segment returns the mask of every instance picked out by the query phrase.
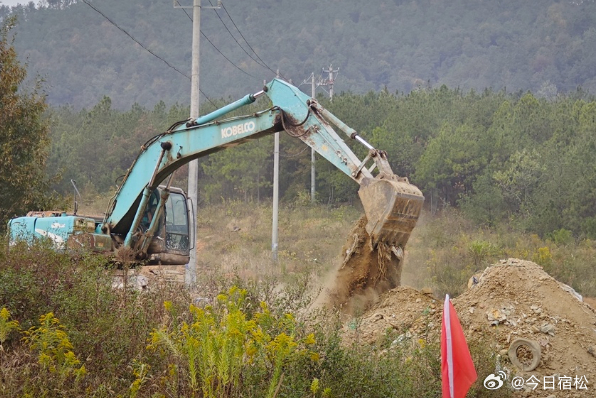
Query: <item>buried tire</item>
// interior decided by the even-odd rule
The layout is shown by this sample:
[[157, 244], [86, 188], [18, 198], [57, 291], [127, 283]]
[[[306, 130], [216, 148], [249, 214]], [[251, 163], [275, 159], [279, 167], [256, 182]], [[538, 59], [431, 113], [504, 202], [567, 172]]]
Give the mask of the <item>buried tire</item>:
[[532, 340], [520, 338], [515, 340], [512, 342], [508, 351], [508, 355], [513, 365], [514, 365], [523, 371], [531, 371], [537, 368], [541, 359], [541, 349], [539, 344]]

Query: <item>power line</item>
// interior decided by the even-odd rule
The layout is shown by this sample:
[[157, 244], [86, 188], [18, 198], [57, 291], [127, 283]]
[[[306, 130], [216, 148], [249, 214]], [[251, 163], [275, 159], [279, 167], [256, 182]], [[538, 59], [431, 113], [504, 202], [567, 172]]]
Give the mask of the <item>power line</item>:
[[[232, 23], [241, 36], [248, 46], [258, 59], [262, 62], [262, 66], [264, 66], [270, 71], [275, 74], [277, 74], [276, 70], [275, 72], [271, 67], [269, 67], [265, 61], [263, 61], [254, 49], [249, 43], [238, 27], [225, 7], [222, 2], [222, 7], [226, 13]], [[285, 81], [289, 80], [282, 75], [280, 75]], [[240, 47], [244, 50], [244, 49], [241, 45]], [[233, 38], [233, 36], [230, 31], [231, 36], [232, 35]], [[223, 24], [223, 19], [222, 22]]]
[[202, 32], [201, 33], [201, 34], [217, 51], [229, 62], [235, 67], [242, 72], [247, 75], [255, 79], [259, 79], [258, 78], [249, 73], [245, 71], [239, 67], [221, 52], [209, 38]]
[[[201, 34], [215, 49], [221, 55], [230, 63], [236, 68], [245, 74], [255, 79], [259, 79], [258, 78], [245, 71], [241, 68], [238, 66], [225, 55], [221, 52], [217, 46], [201, 31]], [[184, 8], [181, 8], [187, 16], [191, 21], [192, 23], [192, 18], [187, 12]], [[180, 4], [177, 0], [176, 3]]]
[[230, 20], [243, 39], [251, 50], [255, 55], [262, 63], [265, 67], [271, 71], [271, 72], [276, 73], [273, 69], [268, 66], [260, 57], [250, 44], [249, 44], [247, 40], [237, 26], [229, 13], [225, 7], [223, 3], [222, 2], [222, 7], [228, 16]]
[[[98, 9], [89, 3], [85, 0], [82, 1], [91, 8], [102, 16], [114, 26], [124, 33], [135, 42], [155, 57], [162, 61], [169, 67], [188, 79], [191, 80], [189, 76], [182, 72], [167, 61], [163, 58], [156, 54], [136, 39], [130, 34], [113, 21], [102, 12]], [[215, 105], [203, 92], [199, 90], [204, 97], [215, 107]]]
[[101, 15], [113, 25], [128, 36], [139, 45], [144, 49], [154, 56], [162, 61], [171, 68], [180, 74], [190, 80], [190, 77], [179, 70], [164, 59], [156, 54], [136, 39], [130, 34], [125, 30], [119, 26], [108, 17], [102, 12], [92, 5], [85, 0], [82, 1], [94, 10]]
[[[223, 4], [221, 2], [221, 7], [223, 8], [227, 15], [230, 20], [238, 32], [247, 45], [257, 58], [256, 60], [240, 43], [236, 38], [216, 11], [216, 14], [230, 35], [242, 50], [256, 63], [260, 66], [265, 68], [275, 74], [279, 73], [268, 66], [264, 60], [263, 60], [249, 43], [240, 30]], [[235, 67], [247, 75], [256, 79], [256, 77], [245, 71], [239, 67], [219, 50], [217, 46], [202, 32], [201, 33], [202, 35], [223, 57]], [[188, 14], [184, 8], [181, 8], [185, 13], [192, 22], [192, 17]], [[289, 80], [282, 75], [279, 75], [285, 80]], [[212, 7], [213, 3], [209, 0]], [[177, 0], [176, 3], [180, 4]]]
[[[216, 14], [223, 25], [230, 35], [242, 50], [255, 62], [260, 66], [267, 68], [267, 67], [264, 63], [262, 64], [251, 55], [240, 43], [232, 33], [223, 20], [219, 15], [217, 11], [216, 10]], [[211, 0], [209, 0], [209, 1], [212, 5]], [[223, 3], [222, 6], [223, 8]]]
[[[180, 8], [187, 16], [190, 20], [192, 23], [193, 19], [192, 18], [184, 8], [180, 7]], [[179, 2], [177, 0], [176, 3], [179, 5], [177, 6], [181, 6]]]

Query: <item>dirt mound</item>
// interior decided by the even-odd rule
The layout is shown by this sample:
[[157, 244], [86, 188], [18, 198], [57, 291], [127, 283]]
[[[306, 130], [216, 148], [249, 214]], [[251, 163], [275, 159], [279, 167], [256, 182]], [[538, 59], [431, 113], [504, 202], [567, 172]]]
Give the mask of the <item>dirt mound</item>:
[[[509, 375], [508, 380], [518, 375], [526, 379], [533, 375], [540, 381], [536, 389], [530, 392], [528, 384], [516, 394], [538, 397], [581, 397], [596, 396], [594, 390], [596, 383], [596, 311], [589, 305], [581, 301], [581, 297], [570, 288], [554, 279], [535, 263], [514, 259], [508, 259], [489, 267], [473, 282], [468, 290], [453, 301], [467, 338], [486, 343], [500, 359], [500, 365]], [[356, 326], [347, 324], [344, 335], [347, 341], [376, 342], [390, 330], [396, 331], [397, 339], [423, 339], [434, 342], [439, 342], [443, 302], [414, 289], [402, 287], [387, 292], [374, 307], [364, 314]], [[535, 369], [524, 371], [511, 363], [508, 353], [509, 347], [518, 339], [530, 340], [541, 352], [541, 359]], [[588, 390], [564, 389], [557, 383], [566, 381], [565, 376], [573, 378], [585, 376]], [[529, 366], [532, 358], [530, 346], [524, 345], [515, 352], [522, 366]], [[544, 388], [543, 382], [554, 380], [554, 390]], [[481, 381], [487, 376], [478, 374]]]
[[391, 331], [391, 335], [400, 335], [404, 338], [411, 338], [412, 336], [427, 337], [429, 332], [433, 335], [432, 339], [440, 337], [440, 324], [436, 322], [437, 314], [440, 323], [440, 313], [441, 307], [430, 291], [423, 292], [410, 287], [400, 286], [389, 291], [380, 297], [380, 301], [360, 318], [356, 318], [347, 324], [344, 329], [344, 343], [362, 343], [374, 344]]
[[399, 285], [400, 284], [403, 253], [397, 250], [393, 250], [383, 243], [379, 243], [375, 249], [372, 245], [370, 237], [365, 228], [367, 221], [366, 216], [362, 216], [354, 225], [341, 252], [343, 257], [342, 261], [329, 284], [322, 292], [324, 305], [342, 308], [343, 313], [360, 313], [370, 307], [371, 303], [376, 302], [380, 294]]

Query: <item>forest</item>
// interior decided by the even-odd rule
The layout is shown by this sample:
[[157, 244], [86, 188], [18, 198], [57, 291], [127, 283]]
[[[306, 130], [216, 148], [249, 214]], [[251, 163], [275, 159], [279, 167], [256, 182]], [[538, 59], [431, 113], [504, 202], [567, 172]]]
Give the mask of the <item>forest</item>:
[[[365, 5], [355, 0], [279, 0], [223, 1], [221, 9], [209, 9], [217, 3], [213, 0], [203, 0], [201, 23], [201, 100], [238, 97], [259, 89], [264, 80], [271, 81], [278, 69], [284, 78], [300, 85], [313, 72], [316, 78], [328, 78], [321, 68], [337, 70], [333, 91], [362, 94], [385, 89], [406, 94], [419, 87], [445, 85], [452, 89], [481, 91], [487, 88], [509, 92], [530, 91], [542, 99], [573, 92], [580, 87], [593, 93], [596, 88], [596, 45], [596, 3], [592, 0], [479, 0], [384, 0]], [[54, 106], [71, 105], [78, 109], [94, 107], [104, 96], [109, 96], [115, 109], [126, 110], [136, 103], [151, 108], [162, 100], [170, 107], [176, 103], [188, 103], [191, 48], [192, 10], [172, 7], [172, 1], [62, 0], [44, 0], [17, 7], [0, 6], [0, 19], [17, 15], [15, 46], [21, 60], [28, 63], [30, 70], [45, 80], [48, 103]], [[181, 7], [190, 5], [190, 0], [180, 0]]]

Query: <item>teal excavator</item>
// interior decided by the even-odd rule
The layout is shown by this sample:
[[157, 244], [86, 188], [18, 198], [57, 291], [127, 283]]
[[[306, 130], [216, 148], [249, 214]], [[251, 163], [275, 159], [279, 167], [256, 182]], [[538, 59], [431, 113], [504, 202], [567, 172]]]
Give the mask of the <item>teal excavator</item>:
[[[375, 148], [316, 101], [285, 81], [275, 79], [255, 94], [251, 94], [205, 116], [176, 123], [169, 129], [146, 142], [110, 202], [103, 218], [96, 218], [78, 215], [63, 212], [31, 212], [26, 216], [9, 220], [9, 245], [14, 245], [20, 240], [31, 242], [42, 238], [50, 239], [58, 249], [67, 250], [85, 249], [113, 256], [125, 252], [135, 261], [145, 264], [178, 265], [187, 264], [193, 245], [189, 238], [189, 227], [193, 216], [192, 207], [182, 190], [171, 186], [173, 172], [185, 164], [200, 157], [284, 130], [290, 135], [301, 140], [360, 185], [359, 194], [366, 216], [366, 231], [372, 248], [382, 244], [397, 256], [403, 250], [420, 214], [424, 199], [420, 191], [405, 178], [396, 176], [391, 169], [385, 152]], [[273, 105], [267, 109], [248, 116], [222, 118], [228, 113], [267, 95]], [[333, 125], [367, 148], [369, 152], [362, 161], [356, 156], [334, 130]]]

